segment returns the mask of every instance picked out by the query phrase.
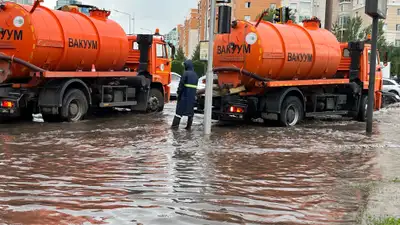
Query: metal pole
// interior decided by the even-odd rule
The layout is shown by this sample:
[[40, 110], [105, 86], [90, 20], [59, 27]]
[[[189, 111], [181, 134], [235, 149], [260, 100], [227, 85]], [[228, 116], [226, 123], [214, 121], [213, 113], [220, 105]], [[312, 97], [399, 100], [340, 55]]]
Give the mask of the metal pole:
[[130, 14], [129, 15], [129, 34], [132, 34], [131, 28], [132, 22], [132, 18]]
[[325, 29], [331, 31], [332, 27], [332, 8], [333, 0], [326, 0], [326, 4], [325, 17]]
[[211, 0], [210, 25], [209, 35], [208, 62], [208, 69], [206, 77], [206, 83], [205, 100], [204, 123], [204, 134], [207, 135], [211, 134], [211, 130], [212, 110], [213, 78], [213, 58], [214, 36], [215, 27], [216, 13], [216, 2], [215, 0]]
[[133, 14], [132, 22], [133, 24], [132, 34], [136, 33], [135, 32], [135, 14]]
[[374, 107], [375, 98], [375, 76], [376, 70], [377, 44], [378, 22], [379, 20], [377, 16], [373, 17], [372, 32], [372, 37], [371, 41], [372, 41], [371, 47], [370, 66], [369, 84], [368, 97], [367, 119], [367, 126], [366, 130], [367, 134], [371, 134], [372, 132], [372, 123]]

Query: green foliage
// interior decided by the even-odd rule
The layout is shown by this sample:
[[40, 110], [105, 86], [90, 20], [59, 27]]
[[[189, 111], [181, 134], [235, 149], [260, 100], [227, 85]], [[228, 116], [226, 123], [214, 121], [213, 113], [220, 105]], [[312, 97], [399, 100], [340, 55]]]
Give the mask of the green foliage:
[[394, 75], [398, 76], [400, 79], [400, 47], [396, 47], [390, 46], [388, 48], [388, 61], [392, 62], [391, 63], [391, 74]]
[[[384, 34], [384, 29], [383, 31], [384, 25], [384, 21], [380, 20], [378, 26], [378, 35], [377, 46], [378, 50], [381, 54], [380, 55], [380, 59], [383, 60], [384, 53], [388, 51], [389, 50], [388, 47]], [[365, 28], [363, 33], [365, 34], [364, 38], [368, 37], [367, 36], [367, 35], [372, 34], [372, 25], [371, 25], [366, 28]]]
[[[337, 38], [341, 42], [346, 42], [364, 40], [366, 39], [368, 35], [372, 33], [372, 25], [362, 29], [362, 21], [361, 17], [355, 17], [350, 19], [350, 21], [346, 24], [344, 24], [343, 29], [340, 27], [338, 21], [333, 25], [332, 32]], [[394, 75], [400, 76], [400, 47], [389, 46], [385, 38], [384, 33], [384, 21], [380, 20], [378, 26], [378, 35], [377, 46], [379, 53], [381, 61], [385, 60], [386, 52], [387, 54], [387, 59], [391, 64], [391, 74]]]
[[199, 43], [196, 47], [194, 52], [193, 53], [192, 57], [192, 61], [199, 61], [200, 59], [200, 45]]
[[186, 59], [184, 51], [182, 47], [179, 47], [176, 53], [176, 55], [175, 59], [178, 61], [184, 62]]
[[388, 217], [376, 219], [378, 218], [375, 218], [369, 217], [368, 220], [368, 225], [400, 225], [400, 218]]
[[[265, 21], [273, 23], [274, 22], [273, 18], [274, 20], [275, 9], [270, 9], [268, 8], [266, 9], [256, 17], [256, 21], [258, 21], [258, 20], [265, 12], [269, 12], [267, 14], [263, 16], [262, 20]], [[292, 9], [290, 19], [291, 19], [294, 24], [295, 22], [295, 16], [293, 14], [294, 11]]]
[[362, 20], [360, 16], [356, 17], [350, 18], [349, 22], [344, 24], [341, 26], [338, 21], [333, 25], [332, 32], [340, 42], [343, 42], [356, 41], [364, 39], [365, 35], [364, 31], [362, 28]]
[[178, 60], [173, 60], [171, 66], [171, 72], [173, 72], [177, 73], [181, 75], [183, 74], [184, 70], [183, 62]]
[[263, 16], [262, 20], [265, 21], [271, 22], [272, 24], [273, 20], [275, 11], [274, 9], [268, 9], [270, 8], [266, 9], [256, 17], [257, 22], [261, 16], [266, 12], [269, 12], [264, 16]]
[[197, 60], [195, 61], [193, 61], [193, 63], [194, 69], [198, 76], [200, 79], [200, 77], [205, 75], [207, 68], [207, 63]]

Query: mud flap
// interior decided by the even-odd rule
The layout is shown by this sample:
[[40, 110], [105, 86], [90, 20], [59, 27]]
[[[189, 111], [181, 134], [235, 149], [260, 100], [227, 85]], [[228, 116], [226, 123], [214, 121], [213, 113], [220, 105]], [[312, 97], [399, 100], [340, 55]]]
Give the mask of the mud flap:
[[150, 80], [147, 78], [143, 77], [143, 80], [147, 81], [145, 85], [141, 87], [136, 89], [136, 93], [137, 105], [131, 107], [132, 112], [133, 111], [136, 111], [145, 112], [147, 109], [150, 92], [151, 86], [151, 80]]

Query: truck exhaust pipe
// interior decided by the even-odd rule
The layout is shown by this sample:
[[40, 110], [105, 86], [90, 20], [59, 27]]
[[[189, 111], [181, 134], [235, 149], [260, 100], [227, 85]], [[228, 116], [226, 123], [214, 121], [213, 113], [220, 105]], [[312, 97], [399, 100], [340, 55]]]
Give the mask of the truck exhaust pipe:
[[218, 34], [229, 34], [231, 31], [231, 27], [232, 9], [230, 5], [229, 5], [231, 2], [231, 0], [217, 0], [217, 4], [221, 4], [218, 7]]
[[141, 74], [147, 74], [148, 72], [148, 67], [149, 55], [150, 47], [152, 43], [153, 39], [153, 35], [148, 35], [140, 34], [138, 35], [137, 36], [137, 42], [139, 46], [140, 51], [140, 55], [138, 73]]

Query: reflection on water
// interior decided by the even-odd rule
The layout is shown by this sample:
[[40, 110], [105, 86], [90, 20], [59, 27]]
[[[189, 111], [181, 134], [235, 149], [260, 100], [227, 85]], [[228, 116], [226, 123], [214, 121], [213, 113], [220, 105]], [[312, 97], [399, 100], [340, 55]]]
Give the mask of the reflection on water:
[[169, 105], [163, 115], [121, 115], [111, 118], [99, 118], [75, 124], [57, 124], [31, 123], [1, 126], [0, 134], [0, 223], [15, 224], [222, 224], [239, 224], [354, 224], [368, 201], [370, 189], [367, 183], [381, 179], [381, 173], [376, 160], [379, 150], [399, 144], [397, 140], [387, 135], [394, 123], [385, 120], [385, 114], [378, 117], [373, 138], [364, 136], [364, 124], [347, 121], [313, 121], [292, 129], [258, 126], [214, 126], [212, 136], [208, 139], [202, 139], [202, 120], [199, 116], [191, 133], [184, 130], [174, 131], [169, 129], [173, 115], [174, 105]]

